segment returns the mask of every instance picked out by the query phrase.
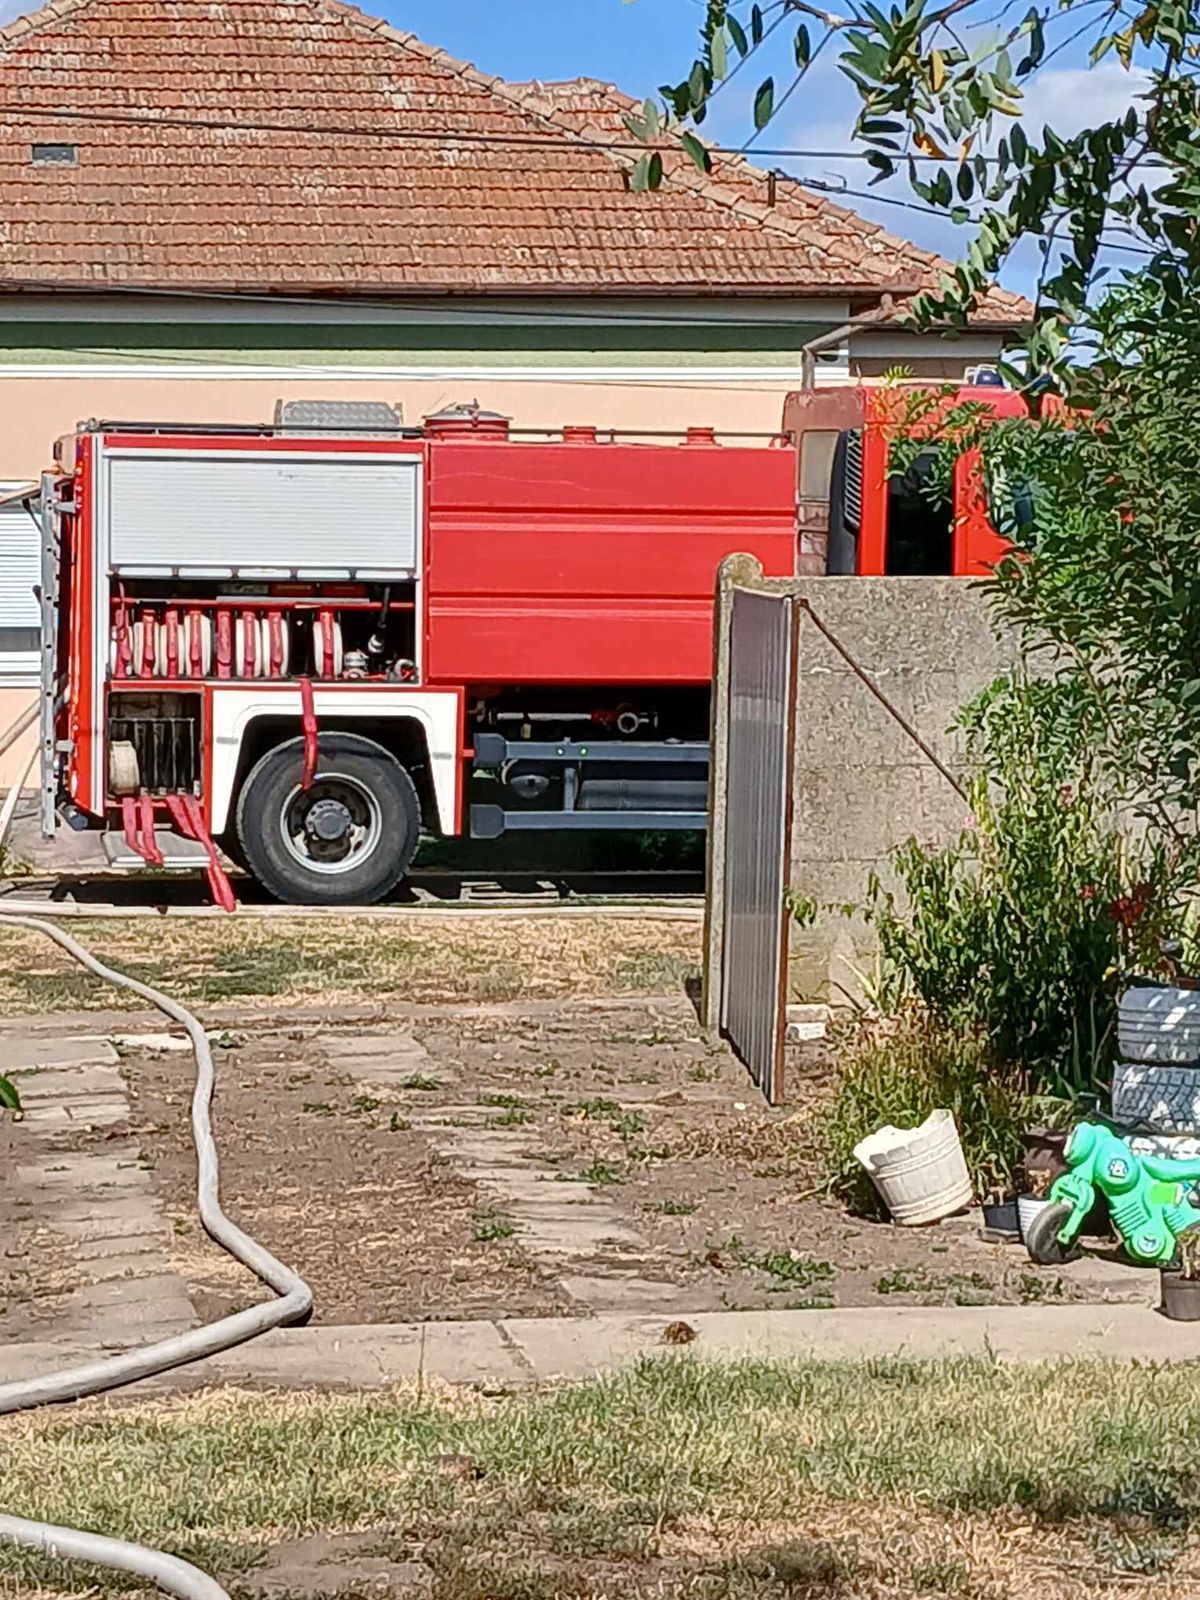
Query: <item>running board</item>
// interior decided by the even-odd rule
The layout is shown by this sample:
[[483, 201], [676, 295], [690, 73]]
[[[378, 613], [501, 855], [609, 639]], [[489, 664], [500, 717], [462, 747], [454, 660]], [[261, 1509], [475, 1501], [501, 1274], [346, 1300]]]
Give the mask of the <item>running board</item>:
[[[168, 828], [154, 828], [154, 841], [162, 856], [161, 870], [174, 871], [206, 870], [210, 858], [204, 845], [194, 840], [186, 838]], [[145, 856], [131, 847], [122, 834], [108, 831], [102, 837], [103, 848], [111, 866], [120, 870], [145, 869], [149, 864]]]

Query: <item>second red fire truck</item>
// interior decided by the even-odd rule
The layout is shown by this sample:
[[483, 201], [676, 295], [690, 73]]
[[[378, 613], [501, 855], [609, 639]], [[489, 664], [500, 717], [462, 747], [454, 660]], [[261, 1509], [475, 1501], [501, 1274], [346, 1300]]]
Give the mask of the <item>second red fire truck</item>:
[[[999, 552], [970, 460], [944, 519], [887, 475], [887, 418], [877, 390], [859, 387], [789, 396], [779, 436], [756, 446], [722, 444], [711, 429], [694, 428], [674, 442], [635, 443], [582, 426], [530, 439], [477, 407], [456, 407], [406, 429], [388, 408], [283, 407], [269, 428], [90, 422], [62, 441], [41, 486], [43, 643], [42, 808], [44, 830], [60, 821], [108, 829], [114, 858], [168, 866], [207, 860], [215, 892], [229, 904], [217, 843], [282, 901], [339, 905], [376, 901], [397, 886], [423, 831], [491, 837], [513, 830], [692, 829], [704, 827], [713, 587], [719, 561], [737, 550], [754, 554], [770, 576], [825, 570], [870, 573], [983, 572]], [[1024, 410], [1009, 390], [962, 390], [1004, 416]]]

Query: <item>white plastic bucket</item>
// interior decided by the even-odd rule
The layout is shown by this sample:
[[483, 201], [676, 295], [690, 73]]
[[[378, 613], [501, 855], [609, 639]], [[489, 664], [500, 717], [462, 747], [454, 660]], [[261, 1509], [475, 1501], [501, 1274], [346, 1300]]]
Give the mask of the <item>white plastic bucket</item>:
[[916, 1129], [900, 1129], [888, 1125], [861, 1141], [854, 1149], [855, 1156], [866, 1170], [895, 1222], [906, 1227], [934, 1222], [972, 1204], [972, 1189], [954, 1117], [948, 1110], [936, 1110]]
[[1200, 1062], [1200, 991], [1182, 989], [1170, 986], [1144, 986], [1131, 988], [1121, 995], [1118, 1005], [1118, 1037], [1121, 1057], [1129, 1062], [1187, 1065]]
[[1018, 1211], [1018, 1232], [1023, 1243], [1027, 1240], [1029, 1228], [1038, 1214], [1051, 1202], [1046, 1198], [1023, 1195], [1018, 1197], [1017, 1205]]

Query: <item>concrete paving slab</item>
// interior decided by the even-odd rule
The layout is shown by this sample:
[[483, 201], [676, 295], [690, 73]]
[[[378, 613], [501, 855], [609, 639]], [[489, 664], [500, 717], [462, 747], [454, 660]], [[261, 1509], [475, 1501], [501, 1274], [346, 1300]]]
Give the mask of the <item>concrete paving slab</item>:
[[136, 1193], [128, 1197], [106, 1197], [102, 1201], [82, 1200], [56, 1208], [52, 1221], [55, 1231], [73, 1239], [106, 1240], [125, 1238], [145, 1233], [148, 1225], [157, 1220], [157, 1213], [148, 1209], [144, 1193]]
[[115, 1196], [142, 1192], [145, 1187], [145, 1172], [134, 1149], [126, 1158], [107, 1152], [101, 1155], [49, 1154], [40, 1163], [17, 1166], [15, 1176], [23, 1194], [31, 1198], [55, 1198], [66, 1195], [79, 1199], [89, 1195]]
[[26, 1110], [24, 1118], [26, 1125], [46, 1132], [77, 1128], [97, 1128], [114, 1126], [125, 1120], [129, 1114], [129, 1107], [123, 1096], [81, 1099], [71, 1104], [59, 1102], [34, 1106]]
[[[1173, 1324], [1141, 1306], [892, 1308], [885, 1314], [870, 1310], [721, 1312], [668, 1315], [606, 1314], [595, 1317], [287, 1329], [154, 1382], [155, 1391], [231, 1382], [278, 1387], [379, 1389], [421, 1375], [443, 1381], [509, 1389], [524, 1383], [586, 1379], [650, 1354], [679, 1355], [678, 1347], [664, 1343], [663, 1332], [671, 1321], [684, 1320], [696, 1335], [683, 1349], [696, 1358], [723, 1360], [753, 1358], [848, 1360], [891, 1357], [911, 1359], [967, 1355], [1003, 1361], [1035, 1361], [1084, 1356], [1161, 1362], [1200, 1361], [1200, 1325]], [[51, 1341], [0, 1346], [0, 1383], [35, 1375], [97, 1355], [100, 1340], [88, 1346]], [[111, 1349], [139, 1341], [105, 1341]], [[143, 1384], [128, 1392], [133, 1398], [148, 1388]]]
[[376, 1388], [423, 1375], [452, 1382], [507, 1386], [530, 1381], [530, 1369], [505, 1338], [498, 1324], [489, 1322], [461, 1322], [283, 1330], [205, 1363], [208, 1380], [254, 1382], [303, 1387]]
[[117, 1053], [106, 1039], [97, 1037], [25, 1036], [17, 1034], [4, 1034], [0, 1039], [0, 1064], [8, 1075], [21, 1074], [49, 1067], [53, 1068], [117, 1063]]
[[19, 1085], [23, 1104], [27, 1106], [47, 1101], [75, 1100], [82, 1096], [100, 1094], [123, 1093], [123, 1084], [118, 1070], [112, 1065], [97, 1063], [90, 1066], [36, 1069], [29, 1069]]

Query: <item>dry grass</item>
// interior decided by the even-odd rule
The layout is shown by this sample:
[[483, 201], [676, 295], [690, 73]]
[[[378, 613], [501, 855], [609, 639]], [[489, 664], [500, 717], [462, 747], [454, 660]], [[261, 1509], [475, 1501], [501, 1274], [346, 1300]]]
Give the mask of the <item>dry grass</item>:
[[[70, 931], [105, 961], [188, 1002], [268, 1004], [334, 1004], [368, 1000], [384, 1002], [493, 1001], [674, 992], [699, 969], [699, 924], [578, 917], [525, 919], [473, 917], [460, 922], [432, 921], [400, 931], [394, 924], [362, 919], [78, 920]], [[36, 934], [5, 929], [0, 930], [0, 1015], [59, 1010], [110, 1009], [125, 1004], [120, 994], [86, 975], [63, 953]]]
[[[419, 1556], [432, 1571], [434, 1600], [580, 1600], [585, 1596], [751, 1600], [815, 1596], [894, 1600], [945, 1594], [970, 1600], [1076, 1600], [1095, 1595], [1190, 1597], [1200, 1592], [1200, 1482], [1195, 1467], [1200, 1397], [1192, 1367], [1150, 1370], [1093, 1361], [1018, 1368], [977, 1361], [715, 1366], [674, 1354], [591, 1384], [496, 1399], [411, 1384], [384, 1397], [266, 1397], [222, 1393], [122, 1411], [96, 1406], [9, 1422], [0, 1442], [5, 1508], [161, 1543], [218, 1571], [236, 1594], [253, 1592], [255, 1566], [278, 1544], [319, 1535], [330, 1541], [365, 1531], [396, 1561]], [[121, 1591], [40, 1561], [0, 1552], [0, 1593], [75, 1595]]]

